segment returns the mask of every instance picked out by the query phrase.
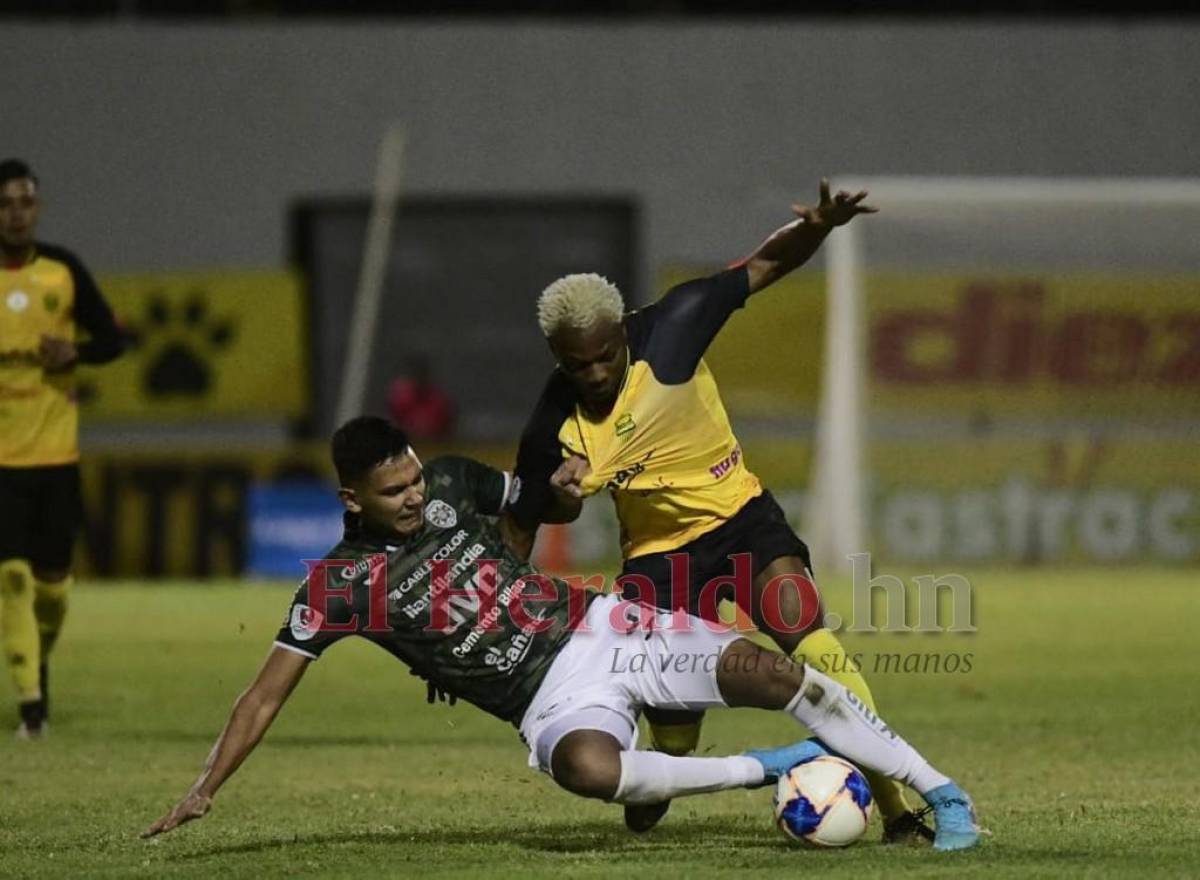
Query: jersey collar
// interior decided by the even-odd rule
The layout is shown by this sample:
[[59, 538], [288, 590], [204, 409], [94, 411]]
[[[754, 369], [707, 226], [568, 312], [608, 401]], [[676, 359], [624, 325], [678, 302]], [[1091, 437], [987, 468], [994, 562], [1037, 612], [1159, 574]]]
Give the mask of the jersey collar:
[[30, 264], [36, 259], [38, 251], [35, 243], [29, 247], [24, 255], [20, 260], [16, 260], [6, 257], [3, 262], [3, 268], [10, 271], [16, 271]]

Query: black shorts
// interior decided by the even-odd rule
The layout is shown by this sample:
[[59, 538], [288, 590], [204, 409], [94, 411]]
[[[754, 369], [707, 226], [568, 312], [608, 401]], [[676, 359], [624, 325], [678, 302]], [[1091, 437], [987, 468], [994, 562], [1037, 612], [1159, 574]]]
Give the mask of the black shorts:
[[56, 466], [21, 468], [0, 468], [0, 560], [25, 559], [36, 569], [64, 570], [70, 568], [73, 548], [82, 524], [82, 502], [78, 464]]
[[[711, 591], [716, 599], [734, 598], [734, 563], [730, 557], [736, 554], [749, 554], [748, 569], [751, 580], [776, 559], [787, 556], [798, 556], [811, 571], [809, 549], [788, 524], [784, 513], [769, 491], [750, 500], [731, 518], [713, 530], [676, 549], [633, 558], [626, 561], [622, 571], [622, 588], [624, 599], [646, 601], [664, 609], [686, 608], [693, 615], [712, 619], [715, 606], [714, 602], [701, 602], [701, 593], [712, 578], [723, 577], [729, 579]], [[668, 557], [686, 553], [688, 560], [686, 577], [672, 577], [672, 562]], [[643, 584], [627, 575], [642, 575], [653, 583], [652, 595], [645, 595]], [[680, 561], [676, 560], [676, 568], [682, 573]]]

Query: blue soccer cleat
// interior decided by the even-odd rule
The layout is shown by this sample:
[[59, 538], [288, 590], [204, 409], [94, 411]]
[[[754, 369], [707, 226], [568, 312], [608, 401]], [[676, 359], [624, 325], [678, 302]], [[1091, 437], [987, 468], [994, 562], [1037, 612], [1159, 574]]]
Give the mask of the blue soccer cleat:
[[809, 739], [772, 749], [749, 750], [743, 755], [755, 759], [764, 767], [764, 779], [762, 785], [774, 784], [795, 765], [802, 763], [827, 754], [826, 749], [814, 739]]
[[936, 823], [936, 832], [933, 846], [935, 850], [948, 851], [965, 849], [978, 845], [981, 833], [977, 824], [973, 804], [967, 795], [957, 784], [950, 782], [928, 792], [922, 796], [933, 810]]

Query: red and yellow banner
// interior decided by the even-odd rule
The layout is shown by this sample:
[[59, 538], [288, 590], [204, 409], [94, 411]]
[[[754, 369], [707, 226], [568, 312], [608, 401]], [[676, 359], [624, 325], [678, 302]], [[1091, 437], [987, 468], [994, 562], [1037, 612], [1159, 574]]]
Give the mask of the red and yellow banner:
[[[866, 445], [872, 552], [888, 560], [969, 560], [1003, 562], [1198, 562], [1200, 554], [1200, 277], [1107, 273], [865, 273]], [[798, 524], [811, 469], [811, 434], [824, 366], [826, 292], [824, 275], [793, 274], [752, 298], [718, 336], [707, 356], [746, 452], [746, 464], [772, 488]], [[681, 270], [670, 273], [663, 287], [703, 273]]]
[[1004, 419], [1200, 420], [1200, 278], [1111, 275], [926, 275], [874, 273], [868, 276], [869, 352], [872, 413], [915, 418], [972, 415]]

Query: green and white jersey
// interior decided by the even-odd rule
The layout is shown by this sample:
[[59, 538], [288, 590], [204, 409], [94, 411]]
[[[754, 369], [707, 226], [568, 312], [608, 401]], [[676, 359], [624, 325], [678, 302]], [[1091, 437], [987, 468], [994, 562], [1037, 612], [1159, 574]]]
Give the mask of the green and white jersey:
[[300, 585], [275, 644], [315, 660], [332, 644], [352, 634], [376, 643], [441, 689], [517, 725], [555, 658], [571, 636], [571, 615], [581, 617], [587, 602], [578, 595], [571, 602], [569, 585], [548, 578], [517, 558], [503, 542], [495, 518], [517, 493], [511, 476], [464, 457], [443, 457], [425, 465], [426, 494], [425, 523], [419, 532], [406, 538], [368, 534], [348, 518], [345, 536]]

